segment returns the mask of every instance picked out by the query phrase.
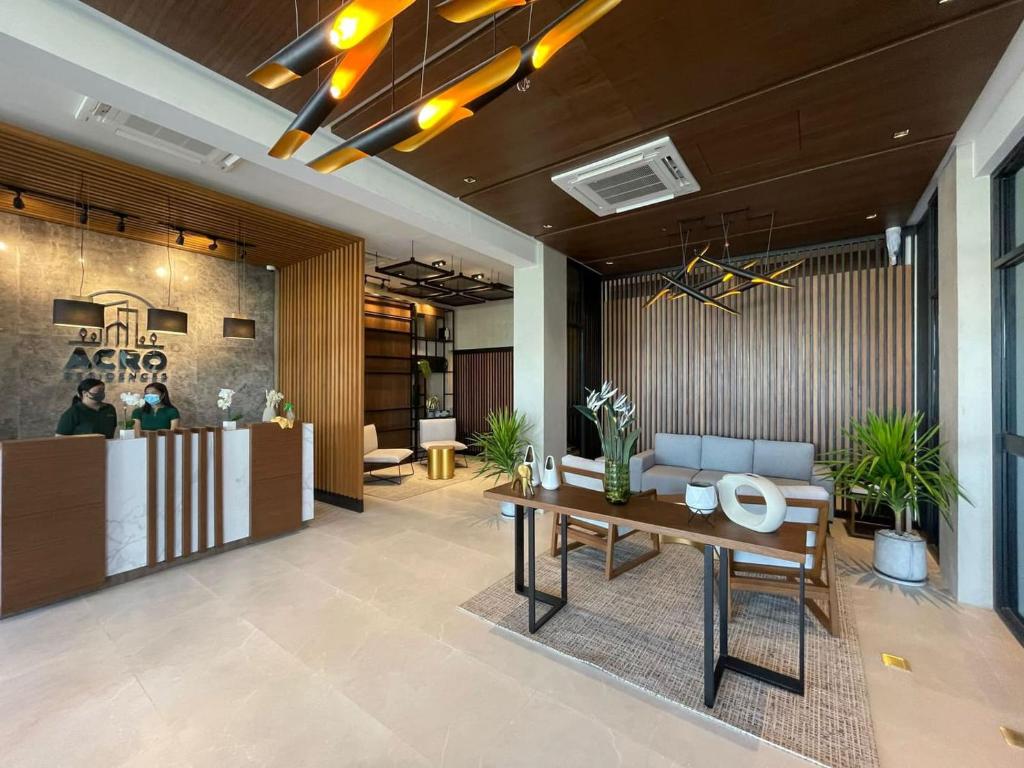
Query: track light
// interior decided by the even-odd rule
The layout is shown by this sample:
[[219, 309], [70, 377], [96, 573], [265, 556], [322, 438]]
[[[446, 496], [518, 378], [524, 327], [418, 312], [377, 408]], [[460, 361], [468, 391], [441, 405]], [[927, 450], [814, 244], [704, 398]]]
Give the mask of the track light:
[[116, 228], [119, 233], [124, 233], [126, 229], [126, 224], [125, 217], [126, 216], [122, 215], [118, 217], [118, 222]]
[[446, 262], [443, 260], [436, 260], [432, 262], [431, 261], [431, 266], [437, 268], [442, 268], [445, 266]]
[[19, 210], [23, 210], [25, 207], [25, 203], [22, 197], [22, 192], [18, 189], [15, 193], [12, 203], [14, 209]]
[[218, 239], [215, 237], [210, 239], [211, 241], [207, 248], [211, 251], [216, 251], [218, 248]]
[[185, 239], [184, 230], [179, 229], [177, 237], [175, 241], [178, 246], [183, 246], [185, 243]]
[[336, 56], [339, 50], [350, 51], [412, 4], [415, 0], [353, 0], [340, 11], [327, 17], [280, 50], [271, 58], [249, 73], [249, 78], [269, 89], [274, 89], [300, 78]]
[[280, 159], [291, 158], [300, 147], [306, 143], [332, 112], [338, 101], [348, 95], [383, 49], [391, 35], [393, 24], [389, 21], [346, 54], [337, 66], [332, 76], [320, 86], [300, 110], [286, 131], [269, 151], [270, 156]]

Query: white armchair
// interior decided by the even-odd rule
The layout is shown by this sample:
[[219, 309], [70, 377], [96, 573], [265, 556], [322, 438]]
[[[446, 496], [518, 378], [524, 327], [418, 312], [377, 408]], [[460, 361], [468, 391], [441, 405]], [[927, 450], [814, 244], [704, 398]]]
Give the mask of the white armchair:
[[[467, 450], [467, 446], [456, 439], [457, 431], [456, 418], [441, 418], [439, 419], [424, 419], [419, 421], [420, 448], [425, 452], [433, 447], [452, 447], [457, 454]], [[463, 454], [464, 461], [468, 467], [468, 461]]]
[[[372, 479], [399, 484], [403, 475], [402, 466], [408, 464], [410, 471], [409, 475], [414, 474], [414, 467], [407, 461], [413, 454], [413, 450], [406, 448], [399, 448], [385, 449], [379, 447], [378, 437], [375, 425], [364, 425], [364, 473], [369, 473]], [[397, 476], [374, 474], [378, 471], [388, 467], [395, 467], [399, 470]]]

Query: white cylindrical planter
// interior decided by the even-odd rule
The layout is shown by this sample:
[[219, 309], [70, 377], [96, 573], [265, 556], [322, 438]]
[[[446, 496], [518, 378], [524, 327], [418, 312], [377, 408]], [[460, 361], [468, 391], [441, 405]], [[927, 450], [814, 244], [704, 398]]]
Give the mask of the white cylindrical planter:
[[119, 429], [119, 439], [133, 439], [136, 437], [134, 429]]
[[509, 518], [514, 518], [516, 505], [511, 502], [504, 502], [500, 502], [500, 513], [502, 517]]
[[882, 577], [907, 585], [920, 585], [926, 583], [927, 577], [926, 542], [918, 533], [899, 534], [892, 530], [882, 530], [875, 533], [874, 544], [874, 570]]
[[231, 431], [236, 429], [237, 422], [233, 421], [223, 421], [222, 426], [223, 430], [227, 431]]

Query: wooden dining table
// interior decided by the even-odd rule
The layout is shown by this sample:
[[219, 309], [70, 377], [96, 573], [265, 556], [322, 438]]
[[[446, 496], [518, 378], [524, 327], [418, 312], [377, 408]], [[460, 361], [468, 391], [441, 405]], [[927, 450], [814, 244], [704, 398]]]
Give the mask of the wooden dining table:
[[[757, 679], [800, 695], [805, 691], [806, 620], [805, 597], [806, 528], [785, 524], [773, 533], [759, 533], [733, 522], [719, 508], [709, 515], [693, 514], [683, 503], [682, 496], [635, 496], [622, 506], [609, 503], [602, 492], [566, 485], [550, 491], [537, 486], [533, 496], [526, 498], [509, 483], [485, 490], [485, 498], [515, 505], [514, 591], [528, 599], [528, 630], [534, 634], [568, 603], [568, 567], [567, 526], [568, 516], [623, 526], [651, 533], [683, 538], [703, 547], [704, 704], [713, 708], [724, 671], [729, 671]], [[794, 677], [731, 655], [729, 649], [728, 575], [730, 556], [735, 551], [767, 556], [794, 563], [799, 566], [799, 600], [798, 604], [799, 640], [799, 675]], [[543, 510], [560, 516], [560, 595], [539, 590], [536, 581], [536, 510]], [[716, 661], [714, 637], [715, 552], [719, 557], [718, 597], [720, 606], [718, 656]], [[538, 603], [548, 606], [544, 614], [537, 618]], [[744, 503], [763, 501], [755, 497], [740, 497]]]

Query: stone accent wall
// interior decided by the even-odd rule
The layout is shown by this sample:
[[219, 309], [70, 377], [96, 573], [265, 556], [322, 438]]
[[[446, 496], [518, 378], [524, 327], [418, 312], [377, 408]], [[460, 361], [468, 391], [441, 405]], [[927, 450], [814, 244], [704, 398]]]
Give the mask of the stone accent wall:
[[[84, 248], [86, 278], [81, 290], [80, 229], [0, 212], [0, 345], [0, 440], [52, 435], [60, 414], [70, 403], [81, 371], [65, 371], [65, 365], [77, 345], [91, 355], [99, 348], [117, 349], [111, 360], [119, 364], [119, 348], [140, 349], [136, 340], [121, 346], [110, 340], [99, 346], [82, 345], [76, 329], [52, 325], [52, 300], [104, 290], [134, 293], [158, 307], [167, 307], [167, 250], [163, 248], [127, 239], [86, 232]], [[189, 332], [187, 336], [159, 335], [157, 342], [168, 359], [165, 384], [182, 415], [182, 426], [219, 425], [224, 415], [215, 407], [218, 388], [229, 387], [238, 391], [235, 400], [244, 422], [260, 420], [264, 402], [264, 390], [274, 385], [274, 338], [275, 274], [262, 267], [247, 266], [242, 311], [257, 321], [256, 341], [224, 339], [221, 320], [237, 310], [236, 264], [223, 259], [175, 249], [172, 244], [171, 255], [174, 277], [172, 307], [189, 313]], [[142, 393], [144, 382], [121, 382], [121, 372], [116, 369], [107, 385], [108, 401], [120, 408], [119, 394], [127, 390]], [[146, 334], [146, 305], [137, 299], [115, 293], [96, 296], [103, 304], [125, 299], [140, 312], [138, 334]], [[107, 309], [107, 324], [115, 320], [116, 309]]]

